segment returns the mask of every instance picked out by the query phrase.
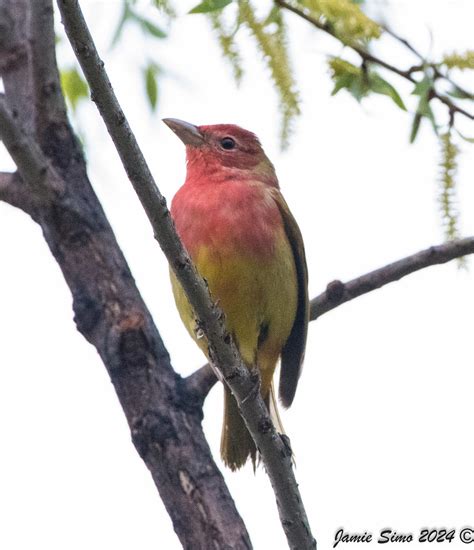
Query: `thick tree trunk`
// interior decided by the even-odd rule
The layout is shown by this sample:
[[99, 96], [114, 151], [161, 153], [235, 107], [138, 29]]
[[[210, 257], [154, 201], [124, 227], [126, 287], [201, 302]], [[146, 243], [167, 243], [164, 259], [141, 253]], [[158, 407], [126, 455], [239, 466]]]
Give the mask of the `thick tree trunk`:
[[18, 177], [8, 179], [9, 189], [3, 189], [2, 198], [26, 211], [38, 223], [71, 291], [77, 328], [98, 351], [111, 378], [130, 427], [134, 444], [150, 471], [183, 546], [194, 549], [223, 548], [251, 548], [250, 540], [221, 474], [213, 460], [201, 426], [203, 393], [197, 390], [195, 378], [187, 382], [173, 371], [168, 353], [135, 284], [129, 268], [89, 181], [81, 148], [68, 123], [54, 56], [53, 12], [50, 0], [2, 0], [0, 4], [0, 68], [6, 91], [4, 102], [26, 135], [15, 146], [21, 150], [23, 139], [37, 142], [50, 163], [47, 174], [54, 172], [63, 184], [63, 191], [46, 195], [40, 192], [49, 182], [30, 188]]

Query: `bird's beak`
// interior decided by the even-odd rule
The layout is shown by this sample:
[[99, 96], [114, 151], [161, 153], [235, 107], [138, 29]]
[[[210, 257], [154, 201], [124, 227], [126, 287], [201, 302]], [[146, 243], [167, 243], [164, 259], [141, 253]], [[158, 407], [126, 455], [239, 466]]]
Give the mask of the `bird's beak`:
[[185, 145], [198, 146], [202, 145], [204, 141], [204, 137], [203, 136], [197, 127], [187, 122], [178, 119], [170, 118], [166, 118], [162, 120], [181, 140]]

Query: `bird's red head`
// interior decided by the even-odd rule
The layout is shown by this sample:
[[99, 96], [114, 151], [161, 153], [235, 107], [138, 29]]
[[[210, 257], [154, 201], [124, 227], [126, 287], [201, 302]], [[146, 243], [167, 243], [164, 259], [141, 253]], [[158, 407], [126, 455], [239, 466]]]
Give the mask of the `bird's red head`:
[[232, 124], [223, 124], [196, 126], [177, 119], [164, 119], [164, 121], [183, 142], [186, 146], [186, 154], [188, 169], [188, 179], [214, 179], [247, 178], [258, 179], [267, 184], [274, 186], [278, 186], [274, 168], [264, 151], [257, 137], [254, 133]]

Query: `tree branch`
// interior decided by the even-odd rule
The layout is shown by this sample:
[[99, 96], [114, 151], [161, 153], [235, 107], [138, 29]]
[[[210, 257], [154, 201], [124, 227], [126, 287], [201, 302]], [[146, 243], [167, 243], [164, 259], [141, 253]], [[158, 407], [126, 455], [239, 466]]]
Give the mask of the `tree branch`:
[[15, 174], [6, 172], [0, 172], [0, 200], [5, 202], [10, 203], [15, 190], [14, 179]]
[[[351, 300], [396, 281], [412, 273], [431, 266], [446, 263], [455, 259], [474, 253], [474, 236], [463, 239], [455, 240], [437, 246], [433, 246], [368, 273], [360, 276], [346, 283], [339, 280], [335, 280], [329, 283], [325, 291], [311, 300], [310, 309], [310, 320], [314, 321], [326, 313]], [[189, 385], [190, 392], [195, 395], [197, 399], [203, 401], [216, 381], [216, 377], [209, 365], [205, 365], [186, 378], [185, 382]]]
[[3, 193], [8, 192], [8, 190], [12, 187], [13, 183], [14, 173], [6, 172], [0, 172], [0, 194]]
[[15, 207], [19, 208], [29, 214], [33, 215], [35, 204], [34, 195], [25, 186], [17, 172], [13, 173], [4, 172], [0, 172], [0, 200]]
[[[359, 54], [363, 61], [376, 64], [416, 84], [417, 80], [413, 76], [413, 69], [406, 70], [400, 69], [352, 42], [344, 42], [334, 31], [331, 25], [327, 22], [320, 21], [307, 13], [303, 9], [292, 4], [284, 0], [274, 0], [276, 5], [293, 13], [305, 20], [317, 28], [332, 36], [354, 51]], [[469, 119], [474, 120], [474, 114], [467, 111], [453, 102], [448, 96], [441, 94], [433, 88], [430, 97], [437, 99], [448, 107], [450, 114], [457, 113], [461, 114]], [[403, 42], [403, 39], [396, 36], [394, 37]], [[409, 49], [414, 50], [410, 45]]]
[[59, 194], [63, 191], [64, 187], [63, 183], [44, 155], [36, 142], [21, 129], [15, 114], [11, 113], [6, 104], [6, 100], [4, 95], [0, 93], [0, 137], [15, 163], [22, 178], [29, 186], [45, 199], [50, 200], [57, 194]]
[[[69, 125], [64, 123], [57, 132], [51, 132], [49, 147], [43, 151], [67, 185], [62, 194], [57, 194], [48, 202], [37, 198], [41, 188], [23, 185], [28, 195], [36, 199], [35, 219], [41, 226], [44, 237], [62, 272], [71, 292], [77, 328], [97, 350], [108, 372], [130, 427], [134, 444], [152, 476], [183, 546], [189, 548], [251, 548], [249, 536], [212, 456], [202, 430], [202, 408], [194, 405], [189, 399], [181, 379], [172, 369], [169, 356], [151, 317], [135, 285], [134, 280], [105, 215], [88, 179], [82, 150]], [[4, 70], [3, 60], [11, 58], [7, 72], [6, 99], [11, 111], [18, 115], [14, 120], [29, 133], [35, 132], [34, 120], [47, 124], [48, 117], [35, 117], [31, 79], [24, 77], [30, 73], [28, 48], [16, 55], [17, 36], [14, 32], [5, 37], [4, 28], [22, 29], [30, 19], [26, 6], [31, 7], [32, 1], [14, 0], [0, 0], [0, 67]], [[51, 28], [42, 30], [51, 35], [53, 22], [50, 17], [43, 21]], [[16, 89], [23, 81], [25, 88]], [[22, 106], [28, 97], [29, 104]]]
[[391, 29], [384, 25], [381, 25], [384, 31], [397, 41], [399, 42], [409, 50], [423, 63], [424, 59], [420, 52], [416, 49], [413, 46], [410, 42], [396, 33]]
[[258, 388], [258, 377], [246, 368], [231, 337], [226, 330], [222, 313], [212, 302], [206, 284], [199, 275], [177, 236], [164, 198], [159, 191], [113, 91], [84, 19], [77, 0], [59, 0], [58, 2], [66, 32], [87, 79], [94, 99], [118, 151], [125, 169], [151, 223], [157, 239], [186, 294], [197, 316], [208, 341], [210, 359], [222, 373], [238, 403], [243, 417], [260, 452], [275, 493], [283, 527], [291, 548], [314, 548], [316, 544], [312, 536], [292, 467], [291, 453], [280, 436], [276, 432]]
[[32, 85], [35, 104], [36, 129], [39, 141], [43, 149], [47, 150], [51, 143], [51, 134], [58, 131], [67, 121], [66, 105], [62, 93], [55, 55], [55, 37], [53, 19], [54, 10], [53, 9], [52, 0], [34, 0], [30, 5], [30, 33], [31, 51]]
[[346, 302], [379, 288], [417, 271], [433, 265], [442, 264], [463, 256], [474, 253], [474, 237], [469, 237], [434, 246], [392, 263], [345, 283], [338, 280], [329, 283], [325, 292], [311, 300], [310, 319], [314, 320], [331, 310]]
[[27, 23], [29, 16], [29, 0], [1, 0], [0, 5], [0, 74], [3, 81], [8, 108], [16, 115], [19, 127], [33, 134], [34, 128], [34, 103], [31, 91], [31, 76], [29, 60], [30, 52], [27, 29]]
[[206, 364], [187, 377], [184, 381], [187, 387], [189, 394], [194, 395], [199, 403], [202, 405], [209, 392], [218, 380], [216, 374], [210, 365]]

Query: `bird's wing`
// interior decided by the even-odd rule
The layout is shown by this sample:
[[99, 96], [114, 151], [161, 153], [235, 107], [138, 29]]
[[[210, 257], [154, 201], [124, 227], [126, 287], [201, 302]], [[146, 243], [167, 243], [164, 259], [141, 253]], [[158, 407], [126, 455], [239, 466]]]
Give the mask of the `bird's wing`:
[[306, 344], [309, 318], [308, 273], [302, 236], [296, 221], [290, 211], [288, 205], [279, 191], [274, 188], [272, 194], [281, 214], [286, 234], [292, 250], [296, 269], [298, 289], [297, 311], [291, 332], [281, 353], [281, 367], [279, 389], [279, 396], [282, 403], [285, 407], [289, 407], [294, 399], [299, 377], [301, 373]]

